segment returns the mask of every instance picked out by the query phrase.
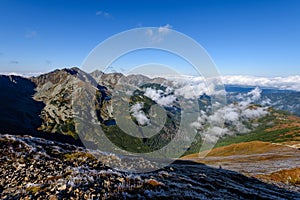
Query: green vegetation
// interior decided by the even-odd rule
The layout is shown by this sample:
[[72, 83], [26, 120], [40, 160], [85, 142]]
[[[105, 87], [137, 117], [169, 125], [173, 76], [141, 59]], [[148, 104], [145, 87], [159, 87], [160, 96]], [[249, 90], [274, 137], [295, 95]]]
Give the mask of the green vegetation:
[[289, 141], [300, 141], [300, 137], [299, 126], [293, 126], [292, 124], [294, 121], [288, 118], [292, 115], [284, 111], [277, 111], [271, 110], [271, 114], [257, 120], [259, 125], [256, 129], [249, 133], [240, 135], [232, 136], [227, 137], [220, 140], [218, 142], [215, 146], [215, 148], [225, 146], [236, 143], [244, 142], [257, 141], [262, 141], [266, 142], [277, 143]]
[[[120, 148], [129, 152], [142, 153], [152, 152], [160, 149], [168, 144], [172, 139], [177, 131], [178, 127], [179, 127], [180, 113], [173, 113], [167, 115], [165, 126], [161, 131], [152, 137], [148, 138], [144, 137], [143, 129], [140, 129], [141, 137], [135, 137], [122, 131], [117, 125], [105, 125], [103, 122], [101, 126], [106, 136], [111, 141]], [[143, 103], [142, 111], [144, 112], [147, 117], [150, 117], [150, 107], [157, 103], [145, 96], [143, 90], [135, 90], [132, 96], [128, 99], [122, 101], [128, 101], [129, 105], [131, 106], [137, 103]], [[123, 111], [121, 106], [120, 110], [115, 111], [115, 115], [121, 114], [123, 117], [128, 119], [123, 122], [125, 123], [131, 123], [133, 122], [138, 125], [137, 120], [132, 116], [128, 113], [130, 112], [125, 107]], [[141, 88], [146, 88], [150, 87], [156, 89], [165, 90], [166, 88], [158, 84], [146, 84]], [[97, 115], [100, 122], [101, 120], [101, 115], [105, 106], [106, 105], [101, 105], [97, 108], [98, 110]], [[162, 116], [156, 116], [156, 120], [161, 121], [161, 119], [157, 118]], [[130, 124], [128, 124], [128, 126], [133, 126]], [[127, 112], [128, 114], [123, 114]]]
[[202, 146], [202, 139], [200, 134], [198, 133], [195, 137], [195, 138], [191, 145], [182, 156], [185, 156], [191, 154], [198, 153], [200, 150]]
[[27, 188], [26, 187], [26, 191], [27, 191], [32, 194], [34, 195], [36, 194], [44, 191], [48, 189], [47, 188], [48, 184], [43, 184], [43, 185], [41, 184], [37, 184], [39, 185], [34, 185]]
[[[249, 133], [245, 134], [240, 134], [233, 136], [228, 136], [220, 139], [214, 147], [215, 148], [222, 147], [230, 145], [244, 142], [259, 141], [265, 142], [278, 143], [292, 141], [300, 141], [300, 119], [292, 115], [285, 111], [277, 111], [270, 109], [270, 114], [266, 116], [259, 119], [255, 119], [249, 122], [249, 124], [245, 124], [248, 128], [252, 127], [249, 125], [252, 123], [258, 124], [258, 127], [253, 130]], [[205, 147], [202, 147], [202, 143], [201, 136], [198, 134], [192, 144], [187, 150], [183, 156], [200, 152], [200, 148], [205, 149]]]
[[41, 191], [41, 186], [30, 186], [32, 187], [28, 187], [26, 190], [31, 193], [34, 194], [35, 194], [40, 191]]
[[171, 140], [171, 136], [167, 136], [167, 134], [162, 130], [157, 134], [154, 136], [150, 138], [144, 138], [134, 137], [130, 135], [125, 133], [117, 126], [102, 126], [102, 129], [106, 135], [109, 139], [111, 141], [120, 148], [127, 151], [131, 152], [142, 153], [151, 152], [159, 149], [163, 147], [168, 144]]
[[76, 139], [79, 139], [79, 137], [76, 132], [75, 128], [75, 124], [73, 119], [68, 119], [64, 122], [63, 120], [58, 126], [57, 129], [57, 133], [67, 135], [69, 135]]

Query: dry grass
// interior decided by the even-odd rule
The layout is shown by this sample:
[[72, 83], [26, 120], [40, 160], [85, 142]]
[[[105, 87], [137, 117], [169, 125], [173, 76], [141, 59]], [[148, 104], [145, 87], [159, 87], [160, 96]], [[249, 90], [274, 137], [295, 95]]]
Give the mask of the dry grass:
[[236, 163], [248, 163], [252, 166], [254, 162], [255, 163], [259, 164], [259, 162], [270, 161], [274, 161], [274, 162], [287, 160], [291, 159], [299, 154], [297, 149], [289, 147], [288, 145], [284, 145], [274, 144], [267, 142], [255, 141], [250, 142], [243, 142], [213, 149], [208, 153], [207, 151], [198, 153], [196, 154], [192, 154], [182, 157], [182, 159], [191, 160], [202, 163], [212, 165], [224, 165]]
[[256, 177], [261, 179], [269, 181], [282, 182], [287, 184], [300, 185], [300, 168], [292, 168], [294, 169], [282, 170], [270, 174], [264, 175], [257, 175]]
[[277, 118], [276, 125], [272, 127], [265, 130], [267, 132], [269, 132], [277, 130], [282, 130], [286, 129], [290, 130], [289, 132], [285, 132], [284, 135], [282, 135], [280, 136], [289, 135], [296, 137], [300, 135], [300, 117], [294, 116], [289, 116], [279, 115], [281, 116], [277, 116]]
[[237, 144], [233, 144], [226, 146], [213, 149], [207, 154], [207, 151], [194, 154], [188, 155], [182, 158], [194, 158], [201, 157], [205, 155], [209, 157], [229, 156], [238, 155], [242, 155], [261, 154], [266, 153], [272, 151], [277, 151], [283, 148], [282, 146], [273, 144], [268, 142], [254, 141], [250, 142], [242, 142]]

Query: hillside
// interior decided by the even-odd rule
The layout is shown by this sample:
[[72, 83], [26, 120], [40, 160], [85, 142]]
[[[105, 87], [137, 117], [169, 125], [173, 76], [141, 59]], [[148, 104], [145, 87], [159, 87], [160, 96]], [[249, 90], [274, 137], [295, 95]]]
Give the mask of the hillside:
[[[123, 165], [123, 159], [133, 159], [133, 161], [139, 163], [141, 167], [147, 166], [147, 160], [124, 157], [120, 157], [110, 154], [104, 154], [100, 152], [89, 152], [81, 148], [74, 146], [45, 140], [27, 136], [24, 137], [7, 135], [0, 135], [0, 169], [2, 173], [0, 175], [0, 199], [68, 199], [72, 198], [79, 199], [101, 198], [108, 199], [163, 199], [167, 198], [174, 199], [254, 199], [300, 199], [300, 194], [294, 188], [281, 185], [284, 189], [272, 184], [267, 184], [253, 178], [249, 178], [238, 173], [222, 169], [216, 169], [204, 165], [186, 161], [177, 161], [169, 166], [153, 172], [136, 174], [136, 173], [121, 172], [107, 168], [103, 163], [111, 161]], [[285, 189], [294, 190], [293, 192]], [[99, 159], [96, 159], [96, 154]]]
[[192, 160], [198, 162], [207, 164], [211, 166], [217, 167], [221, 166], [226, 169], [237, 171], [246, 175], [256, 177], [268, 182], [281, 182], [299, 186], [297, 170], [300, 165], [300, 139], [300, 118], [284, 112], [273, 110], [270, 110], [270, 115], [263, 117], [257, 121], [261, 124], [256, 129], [246, 134], [238, 134], [234, 136], [225, 137], [220, 139], [212, 150], [193, 154], [186, 155], [182, 159]]
[[237, 134], [236, 136], [228, 137], [219, 140], [215, 147], [226, 146], [235, 143], [255, 141], [262, 141], [266, 142], [279, 143], [283, 145], [292, 145], [297, 146], [300, 142], [300, 117], [288, 114], [289, 113], [273, 110], [270, 111], [270, 115], [257, 119], [260, 124], [255, 130], [247, 134]]

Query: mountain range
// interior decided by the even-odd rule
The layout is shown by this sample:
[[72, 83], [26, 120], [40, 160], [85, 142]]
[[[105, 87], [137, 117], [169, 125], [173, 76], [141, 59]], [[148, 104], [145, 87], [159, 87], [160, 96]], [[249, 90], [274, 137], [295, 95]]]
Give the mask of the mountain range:
[[[79, 161], [82, 159], [94, 162], [94, 157], [81, 148], [87, 145], [93, 152], [106, 141], [98, 132], [99, 127], [107, 138], [122, 150], [110, 152], [121, 160], [117, 155], [123, 151], [131, 153], [146, 153], [158, 150], [176, 140], [178, 132], [182, 134], [177, 142], [178, 152], [173, 149], [165, 152], [168, 158], [183, 157], [164, 172], [143, 175], [141, 186], [147, 188], [156, 198], [161, 198], [165, 195], [154, 192], [158, 189], [173, 191], [171, 182], [163, 182], [169, 179], [160, 173], [167, 173], [175, 181], [183, 180], [190, 183], [191, 194], [180, 194], [185, 197], [198, 199], [218, 197], [223, 194], [229, 198], [231, 193], [236, 193], [231, 198], [247, 198], [247, 193], [260, 198], [275, 198], [279, 190], [276, 186], [292, 189], [292, 199], [300, 198], [298, 186], [300, 182], [297, 172], [300, 162], [298, 158], [300, 145], [300, 93], [296, 91], [233, 85], [225, 85], [227, 103], [216, 109], [213, 108], [213, 94], [198, 91], [202, 90], [201, 83], [187, 80], [178, 80], [163, 78], [151, 78], [141, 75], [124, 75], [120, 73], [105, 73], [98, 71], [87, 73], [77, 68], [57, 70], [37, 76], [27, 78], [11, 75], [0, 75], [0, 124], [1, 144], [15, 150], [9, 154], [4, 148], [0, 149], [5, 159], [16, 159], [22, 164], [20, 154], [29, 157], [39, 153], [38, 149], [45, 153], [42, 163], [53, 162], [57, 158], [81, 167], [88, 163]], [[229, 185], [199, 185], [193, 189], [199, 178], [191, 178], [197, 170], [206, 171], [209, 176], [226, 174]], [[35, 185], [27, 185], [25, 195], [48, 196], [42, 191], [51, 193], [48, 181], [41, 179], [42, 183]], [[241, 175], [236, 175], [224, 170], [214, 172], [215, 168], [203, 167], [199, 162], [215, 167], [220, 167], [238, 172], [278, 186], [260, 185], [251, 178], [247, 179]], [[136, 197], [141, 188], [127, 189], [122, 192], [124, 198]], [[69, 186], [85, 191], [80, 184], [65, 182], [66, 188], [75, 193]], [[103, 166], [94, 168], [90, 166], [85, 170], [89, 173], [108, 169]], [[82, 171], [77, 171], [72, 168], [71, 177], [84, 176]], [[126, 178], [127, 174], [114, 174], [114, 181]], [[32, 148], [30, 156], [16, 145]], [[246, 188], [253, 181], [258, 184], [249, 192]], [[203, 142], [214, 144], [213, 150], [209, 151]], [[185, 172], [184, 165], [194, 168], [194, 172]], [[246, 185], [237, 186], [238, 179], [247, 181]], [[112, 158], [101, 156], [101, 162], [106, 162]], [[259, 165], [269, 169], [260, 173]], [[57, 180], [68, 180], [69, 175], [63, 176]], [[7, 194], [9, 190], [3, 186], [0, 190]], [[193, 102], [184, 108], [182, 102]], [[88, 180], [89, 184], [97, 184], [96, 180]], [[199, 151], [208, 156], [199, 158]], [[278, 198], [287, 198], [288, 191]], [[192, 89], [197, 95], [193, 101]], [[259, 187], [268, 188], [269, 194], [265, 189], [260, 191]], [[215, 196], [211, 192], [220, 189]], [[151, 198], [144, 192], [143, 197]], [[82, 120], [89, 125], [81, 125]], [[5, 164], [12, 161], [2, 160]], [[151, 136], [151, 130], [157, 134]], [[6, 194], [6, 199], [13, 197]], [[109, 185], [103, 188], [112, 189]], [[237, 182], [231, 182], [235, 177]], [[109, 169], [116, 173], [115, 169]], [[211, 180], [217, 180], [217, 176]], [[70, 173], [65, 171], [59, 173]]]

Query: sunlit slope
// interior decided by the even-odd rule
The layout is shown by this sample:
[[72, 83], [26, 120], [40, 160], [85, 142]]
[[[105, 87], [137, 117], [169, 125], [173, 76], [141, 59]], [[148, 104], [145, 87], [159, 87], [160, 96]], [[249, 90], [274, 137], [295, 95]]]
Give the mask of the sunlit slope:
[[221, 139], [211, 151], [205, 151], [184, 156], [182, 159], [187, 159], [217, 167], [221, 167], [227, 169], [237, 171], [244, 174], [256, 177], [265, 181], [288, 183], [293, 185], [298, 184], [300, 178], [298, 173], [300, 164], [300, 118], [281, 111], [270, 110], [270, 115], [269, 115], [257, 120], [260, 125], [253, 131], [247, 134], [232, 136]]
[[220, 156], [218, 157], [224, 156], [222, 157], [229, 156], [246, 155], [257, 154], [261, 154], [279, 150], [283, 148], [281, 147], [283, 146], [274, 144], [267, 142], [255, 141], [251, 141], [253, 142], [243, 142], [226, 146], [215, 148], [210, 151], [206, 151], [185, 156], [184, 158], [194, 158], [206, 156], [210, 157], [215, 156], [213, 157]]
[[275, 143], [280, 143], [288, 145], [289, 144], [297, 145], [300, 141], [300, 117], [289, 115], [288, 113], [280, 111], [271, 110], [269, 115], [256, 120], [260, 125], [253, 131], [247, 134], [238, 134], [235, 136], [231, 136], [223, 138], [219, 140], [215, 147], [225, 146], [236, 143], [244, 142], [257, 141], [261, 141]]

